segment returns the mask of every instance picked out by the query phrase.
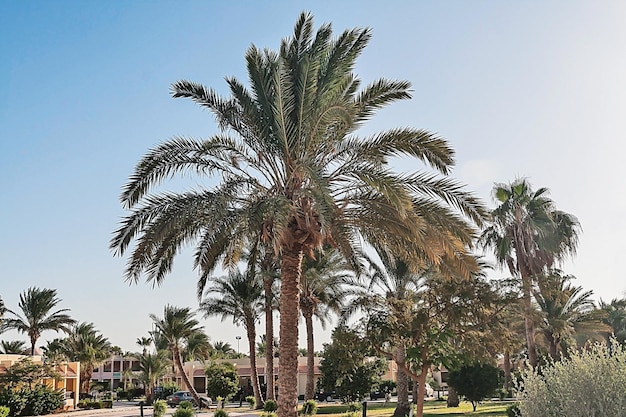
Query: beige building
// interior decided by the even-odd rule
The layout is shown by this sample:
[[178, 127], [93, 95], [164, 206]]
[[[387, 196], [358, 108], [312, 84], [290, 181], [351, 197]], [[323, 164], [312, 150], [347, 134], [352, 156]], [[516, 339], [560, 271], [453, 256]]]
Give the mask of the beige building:
[[[78, 394], [80, 383], [80, 362], [68, 362], [57, 365], [55, 369], [60, 376], [58, 379], [52, 378], [44, 378], [42, 382], [53, 388], [62, 390], [65, 394], [65, 409], [73, 409], [77, 406], [79, 398]], [[30, 358], [36, 364], [42, 364], [42, 357], [38, 355], [32, 356], [5, 354], [0, 354], [0, 374], [4, 373], [9, 369], [17, 362], [25, 358]]]

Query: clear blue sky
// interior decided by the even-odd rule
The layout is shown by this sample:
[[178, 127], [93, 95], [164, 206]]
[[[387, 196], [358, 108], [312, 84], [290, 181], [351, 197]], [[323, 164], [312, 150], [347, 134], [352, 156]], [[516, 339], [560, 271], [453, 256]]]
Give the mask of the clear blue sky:
[[[318, 24], [331, 21], [337, 33], [348, 27], [370, 26], [374, 37], [358, 63], [357, 72], [366, 83], [380, 77], [411, 80], [415, 99], [387, 107], [364, 129], [367, 133], [399, 125], [431, 129], [449, 140], [458, 153], [454, 175], [492, 206], [490, 191], [494, 182], [509, 182], [517, 176], [527, 176], [533, 185], [549, 187], [559, 208], [577, 216], [584, 227], [577, 258], [563, 268], [578, 277], [577, 283], [606, 301], [623, 295], [626, 287], [621, 261], [626, 218], [625, 170], [623, 160], [626, 131], [626, 2], [620, 1], [308, 1], [158, 1], [4, 1], [0, 2], [0, 294], [9, 308], [16, 308], [20, 292], [31, 286], [56, 288], [65, 306], [77, 320], [93, 322], [111, 342], [127, 350], [138, 350], [135, 341], [150, 329], [149, 313], [161, 314], [164, 304], [196, 307], [195, 279], [188, 253], [183, 253], [163, 286], [155, 289], [143, 284], [129, 286], [122, 278], [125, 260], [113, 257], [107, 246], [123, 212], [117, 197], [138, 159], [152, 146], [175, 135], [205, 137], [217, 131], [212, 116], [189, 101], [170, 99], [169, 85], [180, 78], [197, 81], [225, 92], [224, 77], [234, 75], [245, 81], [243, 54], [250, 44], [277, 49], [281, 39], [290, 35], [296, 18], [302, 10], [312, 11]], [[214, 341], [221, 340], [236, 346], [235, 336], [246, 333], [227, 322], [201, 320]], [[27, 339], [9, 332], [0, 339]], [[41, 343], [57, 335], [45, 332]], [[329, 338], [319, 334], [318, 347]], [[401, 164], [400, 170], [420, 168]]]

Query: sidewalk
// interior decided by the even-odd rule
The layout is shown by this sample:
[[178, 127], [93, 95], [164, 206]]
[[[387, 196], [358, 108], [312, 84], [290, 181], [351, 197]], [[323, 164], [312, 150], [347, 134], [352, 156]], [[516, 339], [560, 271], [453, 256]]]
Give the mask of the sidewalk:
[[[127, 406], [115, 406], [109, 409], [94, 409], [84, 410], [80, 409], [54, 414], [54, 416], [65, 417], [87, 417], [91, 416], [114, 417], [141, 417], [141, 408], [137, 405], [129, 405]], [[250, 410], [240, 409], [227, 409], [226, 409], [231, 417], [257, 417], [259, 416]], [[209, 410], [202, 410], [196, 413], [196, 417], [212, 417], [215, 409]], [[152, 406], [143, 406], [143, 417], [153, 417], [153, 411]], [[164, 416], [171, 416], [174, 412], [176, 408], [168, 408]]]

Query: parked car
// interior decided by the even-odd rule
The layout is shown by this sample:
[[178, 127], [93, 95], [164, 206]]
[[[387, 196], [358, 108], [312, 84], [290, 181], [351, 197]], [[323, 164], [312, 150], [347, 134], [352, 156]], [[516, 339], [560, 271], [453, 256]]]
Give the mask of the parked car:
[[[183, 401], [188, 401], [195, 405], [195, 400], [192, 395], [189, 391], [178, 391], [166, 397], [166, 401], [169, 406], [176, 406]], [[211, 398], [200, 396], [200, 400], [202, 404], [202, 406], [207, 408], [211, 406], [212, 402]]]

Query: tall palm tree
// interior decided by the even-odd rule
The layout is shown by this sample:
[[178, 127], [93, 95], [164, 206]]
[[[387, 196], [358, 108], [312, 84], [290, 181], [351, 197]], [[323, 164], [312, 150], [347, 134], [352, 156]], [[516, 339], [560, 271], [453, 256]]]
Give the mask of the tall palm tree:
[[146, 397], [150, 405], [154, 400], [154, 387], [160, 378], [167, 374], [169, 367], [169, 360], [165, 351], [159, 351], [153, 354], [151, 353], [144, 353], [138, 356], [139, 368], [140, 372], [139, 378], [146, 390]]
[[314, 360], [315, 354], [314, 347], [313, 316], [317, 317], [324, 329], [331, 312], [340, 315], [350, 291], [350, 285], [356, 285], [349, 265], [338, 251], [329, 249], [318, 253], [315, 259], [308, 259], [304, 262], [300, 290], [300, 309], [305, 321], [307, 344], [306, 354], [307, 358], [307, 379], [305, 391], [305, 400], [313, 399], [315, 390], [314, 379]]
[[69, 315], [65, 314], [70, 309], [61, 309], [55, 310], [56, 307], [62, 300], [57, 297], [56, 289], [41, 289], [36, 287], [32, 287], [20, 294], [20, 299], [18, 306], [23, 314], [21, 315], [9, 309], [5, 310], [14, 317], [5, 318], [2, 324], [2, 330], [13, 329], [21, 333], [27, 334], [31, 343], [30, 355], [34, 355], [36, 343], [42, 333], [47, 330], [68, 332], [70, 327], [76, 322]]
[[534, 192], [526, 179], [517, 179], [510, 184], [496, 184], [493, 190], [493, 196], [499, 205], [491, 213], [490, 223], [481, 236], [483, 247], [493, 249], [497, 262], [502, 266], [506, 265], [513, 276], [521, 278], [524, 307], [525, 329], [529, 360], [532, 367], [537, 365], [536, 347], [534, 337], [535, 332], [532, 317], [533, 311], [531, 295], [534, 280], [541, 274], [566, 257], [575, 253], [577, 247], [580, 225], [575, 217], [557, 209], [554, 202], [548, 197], [549, 193], [548, 188], [541, 188]]
[[587, 338], [602, 339], [602, 333], [610, 330], [609, 326], [601, 322], [605, 316], [604, 312], [595, 308], [595, 303], [591, 298], [593, 291], [583, 291], [583, 287], [571, 285], [570, 281], [574, 278], [570, 275], [563, 275], [559, 270], [553, 270], [547, 274], [538, 278], [538, 284], [533, 293], [539, 308], [541, 319], [539, 326], [539, 333], [547, 343], [550, 355], [553, 360], [560, 360], [564, 348], [563, 344], [576, 338]]
[[[400, 174], [391, 171], [390, 158], [406, 156], [421, 160], [446, 176], [453, 165], [453, 151], [446, 141], [427, 131], [407, 128], [394, 129], [361, 139], [356, 130], [382, 107], [395, 101], [410, 98], [410, 83], [381, 79], [360, 90], [360, 80], [352, 73], [357, 58], [371, 38], [370, 29], [347, 30], [334, 39], [331, 26], [327, 23], [314, 32], [312, 16], [303, 12], [296, 23], [293, 36], [283, 41], [278, 52], [251, 46], [246, 54], [250, 88], [229, 77], [230, 97], [222, 98], [212, 89], [187, 81], [176, 82], [172, 87], [172, 96], [189, 98], [213, 112], [224, 132], [205, 140], [177, 138], [155, 147], [139, 162], [121, 196], [122, 204], [132, 212], [122, 222], [110, 245], [122, 256], [133, 239], [137, 240], [128, 263], [126, 279], [137, 282], [145, 272], [147, 281], [159, 284], [169, 272], [178, 249], [190, 242], [196, 241], [195, 265], [201, 273], [198, 285], [199, 295], [219, 262], [235, 263], [243, 248], [260, 239], [280, 255], [280, 286], [279, 417], [295, 417], [297, 410], [297, 376], [299, 283], [303, 256], [310, 256], [325, 243], [336, 246], [350, 262], [363, 242], [383, 240], [388, 247], [408, 260], [438, 262], [443, 255], [456, 259], [458, 267], [468, 272], [475, 267], [464, 246], [471, 243], [475, 233], [461, 217], [468, 216], [479, 224], [483, 216], [483, 206], [456, 181], [427, 172]], [[149, 194], [155, 185], [175, 174], [188, 172], [220, 176], [221, 182], [214, 189], [181, 193]]]
[[142, 348], [142, 354], [145, 355], [147, 351], [147, 348], [152, 344], [153, 340], [151, 337], [140, 337], [142, 338], [138, 338], [137, 337], [136, 344]]
[[183, 342], [197, 333], [202, 331], [202, 328], [194, 317], [192, 311], [188, 308], [182, 308], [166, 305], [164, 311], [162, 318], [150, 313], [150, 317], [154, 323], [156, 330], [168, 343], [168, 347], [174, 362], [179, 372], [188, 391], [190, 391], [197, 405], [202, 406], [199, 397], [193, 385], [184, 371], [182, 360]]
[[0, 342], [0, 353], [7, 354], [29, 355], [29, 351], [26, 347], [25, 342], [21, 341], [4, 341], [4, 340]]
[[80, 370], [81, 392], [88, 392], [91, 379], [94, 369], [106, 361], [110, 356], [112, 352], [112, 347], [108, 339], [98, 332], [92, 323], [81, 322], [76, 324], [71, 327], [68, 333], [68, 337], [63, 339], [55, 339], [60, 346], [60, 350], [64, 358], [69, 361], [76, 361], [80, 362]]
[[215, 279], [206, 290], [206, 296], [202, 301], [199, 309], [204, 312], [204, 317], [221, 316], [222, 321], [231, 317], [235, 325], [243, 325], [246, 330], [249, 346], [249, 356], [251, 372], [251, 379], [253, 391], [256, 401], [257, 407], [262, 408], [263, 404], [257, 371], [255, 343], [256, 339], [256, 323], [262, 315], [264, 311], [263, 282], [256, 274], [243, 274], [238, 271], [225, 276]]

